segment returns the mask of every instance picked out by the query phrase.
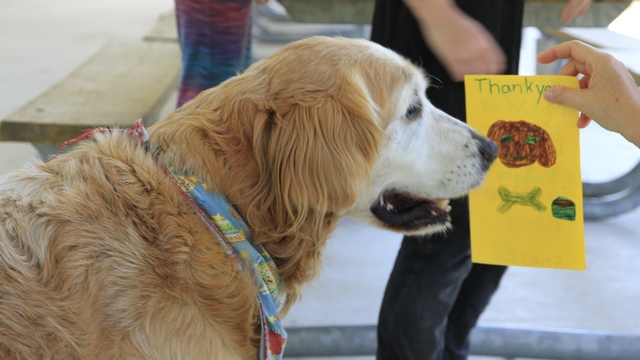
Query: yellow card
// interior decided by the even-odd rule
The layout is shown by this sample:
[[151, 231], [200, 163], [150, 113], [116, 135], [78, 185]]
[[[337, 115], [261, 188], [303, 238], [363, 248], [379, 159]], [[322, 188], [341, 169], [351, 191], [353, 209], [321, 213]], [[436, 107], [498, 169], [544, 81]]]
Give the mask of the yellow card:
[[576, 126], [578, 112], [571, 108], [547, 102], [543, 96], [544, 89], [554, 86], [579, 87], [576, 77], [560, 76], [473, 75], [465, 77], [467, 123], [493, 140], [499, 145], [499, 156], [490, 169], [485, 183], [469, 195], [472, 260], [478, 263], [581, 270], [586, 268], [584, 241], [583, 203], [579, 148], [579, 130]]

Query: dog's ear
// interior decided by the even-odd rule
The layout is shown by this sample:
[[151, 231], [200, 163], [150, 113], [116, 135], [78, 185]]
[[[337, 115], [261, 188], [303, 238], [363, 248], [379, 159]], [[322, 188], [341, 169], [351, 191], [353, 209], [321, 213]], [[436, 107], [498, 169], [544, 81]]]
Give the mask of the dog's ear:
[[538, 156], [537, 160], [542, 167], [548, 168], [554, 165], [556, 161], [556, 152], [555, 147], [551, 138], [549, 134], [543, 129], [539, 127], [540, 137], [538, 144], [539, 146], [538, 152]]
[[281, 204], [291, 216], [309, 210], [322, 214], [342, 211], [353, 205], [368, 183], [372, 167], [378, 153], [378, 147], [383, 131], [378, 121], [374, 105], [358, 85], [351, 89], [342, 89], [337, 96], [328, 95], [324, 92], [296, 94], [296, 103], [289, 107], [283, 107], [271, 127], [269, 143], [267, 151], [270, 162], [276, 167], [271, 170], [274, 190], [280, 193], [276, 197], [285, 202]]
[[502, 136], [504, 135], [506, 122], [502, 120], [499, 120], [491, 125], [488, 131], [487, 136], [487, 137], [491, 139], [499, 145], [500, 145]]

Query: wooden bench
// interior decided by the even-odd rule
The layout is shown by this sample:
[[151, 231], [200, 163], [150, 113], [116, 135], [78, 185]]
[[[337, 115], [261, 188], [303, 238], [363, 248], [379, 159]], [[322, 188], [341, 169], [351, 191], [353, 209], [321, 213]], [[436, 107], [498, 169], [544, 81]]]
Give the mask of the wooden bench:
[[175, 89], [179, 80], [181, 63], [179, 46], [174, 43], [168, 43], [144, 41], [111, 41], [99, 50], [78, 68], [52, 87], [0, 121], [0, 141], [19, 141], [32, 143], [44, 157], [57, 152], [59, 144], [80, 134], [87, 128], [103, 126], [131, 127], [136, 120], [142, 118], [147, 125], [156, 121], [161, 109]]
[[178, 34], [175, 9], [173, 9], [160, 16], [158, 20], [150, 30], [144, 37], [143, 40], [153, 42], [159, 42], [178, 43]]

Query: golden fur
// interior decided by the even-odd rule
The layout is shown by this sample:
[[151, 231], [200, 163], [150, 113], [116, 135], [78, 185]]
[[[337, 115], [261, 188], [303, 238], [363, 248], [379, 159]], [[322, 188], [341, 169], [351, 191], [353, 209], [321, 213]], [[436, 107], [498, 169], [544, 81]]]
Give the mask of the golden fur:
[[[372, 187], [371, 173], [390, 138], [385, 132], [390, 123], [403, 116], [411, 102], [423, 101], [424, 116], [402, 123], [441, 132], [452, 139], [447, 144], [459, 157], [444, 156], [442, 148], [434, 153], [452, 166], [463, 155], [479, 174], [453, 190], [456, 194], [478, 184], [486, 167], [477, 166], [476, 140], [465, 126], [429, 108], [423, 94], [426, 83], [419, 70], [400, 57], [367, 41], [317, 37], [292, 44], [217, 87], [204, 92], [150, 128], [149, 150], [139, 147], [126, 133], [98, 134], [95, 139], [83, 141], [46, 163], [40, 162], [0, 178], [0, 359], [189, 359], [256, 360], [260, 333], [255, 285], [246, 272], [236, 270], [236, 265], [150, 155], [157, 154], [160, 164], [171, 165], [178, 171], [190, 170], [231, 202], [252, 230], [255, 241], [263, 245], [276, 262], [284, 288], [284, 313], [299, 296], [301, 286], [317, 274], [324, 244], [340, 218], [362, 200], [362, 215], [378, 195], [361, 200], [373, 186], [379, 192], [393, 185], [383, 173]], [[424, 190], [436, 198], [448, 197]], [[386, 156], [393, 164], [399, 158]], [[425, 179], [418, 173], [410, 179]], [[463, 141], [474, 146], [457, 146]], [[395, 150], [400, 157], [407, 152]]]

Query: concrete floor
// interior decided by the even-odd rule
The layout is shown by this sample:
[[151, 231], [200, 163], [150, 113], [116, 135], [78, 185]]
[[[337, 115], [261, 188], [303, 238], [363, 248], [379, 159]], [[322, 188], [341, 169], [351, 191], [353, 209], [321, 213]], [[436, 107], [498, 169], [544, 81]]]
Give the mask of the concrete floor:
[[[487, 325], [597, 330], [610, 332], [640, 334], [640, 231], [640, 208], [620, 217], [586, 223], [587, 270], [582, 272], [513, 267], [509, 269], [498, 292], [480, 322]], [[106, 1], [68, 0], [1, 0], [0, 5], [0, 117], [4, 117], [62, 78], [111, 38], [141, 38], [151, 27], [159, 16], [173, 6], [172, 0], [118, 0]], [[374, 324], [386, 282], [400, 242], [400, 236], [370, 228], [348, 220], [343, 222], [327, 247], [322, 276], [305, 288], [302, 300], [284, 321], [287, 326]], [[594, 125], [582, 131], [582, 169], [584, 180], [599, 181], [614, 178], [631, 168], [640, 159], [640, 151], [620, 137], [603, 130]], [[36, 152], [32, 145], [21, 143], [0, 143], [0, 175], [12, 171], [32, 159]], [[523, 52], [523, 73], [530, 74], [534, 68], [535, 34], [527, 32], [529, 37]], [[256, 42], [256, 52], [268, 53], [279, 45]]]

